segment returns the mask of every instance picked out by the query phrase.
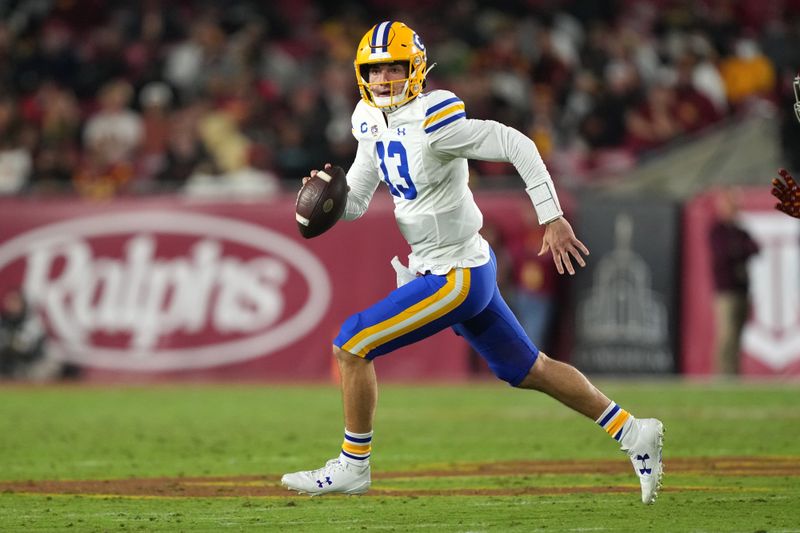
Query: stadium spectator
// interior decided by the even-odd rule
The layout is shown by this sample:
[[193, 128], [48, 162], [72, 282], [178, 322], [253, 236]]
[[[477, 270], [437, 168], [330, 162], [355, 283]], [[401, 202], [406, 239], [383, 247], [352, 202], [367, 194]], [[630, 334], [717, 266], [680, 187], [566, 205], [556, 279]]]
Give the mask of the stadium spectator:
[[163, 75], [170, 84], [178, 89], [182, 100], [189, 100], [218, 91], [224, 91], [225, 80], [233, 79], [230, 72], [226, 52], [226, 36], [214, 14], [205, 12], [199, 18], [188, 20], [187, 39], [171, 47], [166, 54]]
[[0, 195], [7, 195], [19, 193], [26, 184], [32, 169], [32, 155], [23, 140], [23, 131], [25, 126], [21, 119], [17, 100], [9, 95], [1, 95], [0, 100]]
[[736, 41], [733, 53], [720, 61], [720, 72], [724, 82], [729, 103], [733, 106], [740, 106], [755, 97], [771, 97], [775, 87], [776, 79], [774, 67], [769, 59], [760, 50], [758, 44], [753, 38], [742, 38]]
[[248, 110], [246, 101], [238, 98], [229, 100], [200, 117], [198, 124], [198, 131], [202, 141], [211, 154], [217, 167], [224, 173], [238, 170], [248, 165], [248, 161], [250, 149], [250, 141], [241, 130], [241, 124], [245, 117]]
[[634, 165], [634, 154], [626, 144], [627, 132], [626, 117], [628, 112], [640, 98], [641, 88], [639, 76], [631, 64], [623, 62], [607, 67], [603, 78], [595, 78], [592, 74], [584, 73], [583, 82], [587, 90], [588, 109], [580, 121], [578, 133], [589, 149], [580, 155], [582, 162], [574, 169], [577, 174], [590, 174], [608, 169], [623, 170]]
[[687, 49], [684, 57], [677, 56], [678, 67], [691, 68], [690, 80], [692, 86], [712, 102], [718, 115], [723, 116], [729, 109], [725, 84], [717, 66], [718, 55], [704, 34], [700, 33], [695, 33], [688, 36]]
[[99, 96], [99, 109], [87, 120], [83, 135], [85, 150], [83, 160], [73, 179], [75, 189], [83, 196], [94, 198], [106, 198], [124, 192], [134, 177], [134, 160], [143, 140], [143, 125], [141, 115], [129, 107], [133, 97], [133, 87], [124, 79], [117, 79], [106, 84], [101, 88]]
[[675, 91], [677, 103], [677, 118], [684, 132], [697, 133], [712, 125], [721, 118], [721, 114], [712, 100], [695, 85], [694, 74], [697, 65], [694, 57], [689, 54], [678, 59], [675, 74]]
[[137, 189], [147, 188], [150, 181], [164, 169], [166, 153], [170, 135], [170, 128], [172, 121], [172, 110], [173, 96], [171, 88], [163, 82], [157, 81], [149, 83], [142, 88], [139, 95], [139, 102], [141, 110], [143, 137], [142, 143], [135, 164]]
[[712, 264], [715, 293], [716, 341], [716, 371], [722, 375], [736, 375], [739, 371], [740, 341], [749, 310], [749, 277], [747, 268], [750, 258], [759, 252], [759, 246], [746, 231], [742, 228], [737, 220], [739, 200], [735, 189], [727, 188], [720, 191], [716, 199], [717, 219], [710, 231], [709, 244], [712, 251]]
[[46, 334], [41, 322], [35, 314], [31, 313], [21, 290], [13, 289], [5, 293], [1, 301], [0, 314], [0, 378], [13, 379], [25, 379], [35, 377], [45, 377], [51, 371], [44, 367], [53, 365], [47, 365], [45, 348], [46, 342]]
[[678, 112], [678, 99], [675, 89], [665, 77], [657, 81], [647, 90], [644, 100], [633, 109], [629, 110], [626, 116], [627, 136], [627, 144], [634, 153], [644, 152], [661, 146], [675, 139], [684, 132]]
[[[480, 232], [481, 236], [488, 242], [495, 254], [497, 267], [497, 286], [502, 296], [512, 307], [515, 301], [517, 289], [514, 277], [514, 260], [508, 248], [508, 233], [500, 226], [490, 221], [485, 221]], [[484, 377], [494, 376], [486, 362], [472, 346], [468, 346], [467, 351], [470, 370], [473, 376]]]
[[514, 292], [510, 300], [524, 330], [537, 346], [547, 349], [551, 346], [553, 341], [551, 327], [555, 313], [556, 299], [559, 283], [557, 272], [549, 258], [539, 254], [544, 228], [526, 214], [526, 225], [507, 245], [512, 259], [513, 271]]
[[211, 155], [200, 138], [197, 126], [198, 121], [206, 112], [207, 103], [203, 101], [198, 101], [172, 112], [165, 148], [163, 166], [155, 176], [155, 181], [151, 185], [154, 191], [160, 192], [179, 191], [197, 173], [209, 175], [216, 175], [221, 172]]
[[35, 92], [25, 99], [23, 107], [26, 120], [38, 130], [37, 144], [33, 148], [34, 159], [32, 172], [27, 190], [39, 195], [54, 194], [64, 194], [72, 191], [72, 175], [80, 156], [81, 151], [80, 134], [84, 125], [79, 102], [71, 90], [53, 81], [44, 81]]
[[280, 114], [280, 118], [276, 150], [277, 154], [276, 161], [278, 171], [285, 176], [302, 176], [319, 161], [330, 160], [330, 154], [326, 149], [327, 142], [325, 126], [331, 118], [330, 110], [322, 96], [320, 87], [303, 85], [293, 89], [287, 98], [286, 105]]

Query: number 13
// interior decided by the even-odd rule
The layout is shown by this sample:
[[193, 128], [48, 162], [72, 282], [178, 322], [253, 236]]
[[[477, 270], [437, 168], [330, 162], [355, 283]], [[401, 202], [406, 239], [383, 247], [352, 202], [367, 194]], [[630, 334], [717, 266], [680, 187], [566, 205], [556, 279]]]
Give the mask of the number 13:
[[[392, 195], [410, 200], [416, 198], [417, 194], [417, 190], [410, 176], [406, 149], [400, 141], [393, 140], [388, 143], [388, 147], [385, 147], [382, 141], [376, 142], [377, 151], [380, 161], [380, 167], [383, 174], [383, 179], [387, 184]], [[392, 158], [399, 155], [399, 161], [396, 165], [397, 172], [404, 181], [406, 185], [396, 184], [392, 184], [386, 164], [386, 158]]]

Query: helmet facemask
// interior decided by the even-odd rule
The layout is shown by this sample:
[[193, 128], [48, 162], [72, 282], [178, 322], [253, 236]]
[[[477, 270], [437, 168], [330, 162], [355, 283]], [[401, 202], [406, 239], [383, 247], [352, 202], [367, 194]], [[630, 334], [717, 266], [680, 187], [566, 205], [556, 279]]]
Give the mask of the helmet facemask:
[[[373, 84], [367, 84], [367, 91], [369, 92], [376, 107], [380, 108], [384, 108], [388, 110], [393, 110], [405, 103], [408, 98], [407, 94], [408, 78], [403, 79]], [[382, 86], [388, 85], [390, 90], [388, 95], [379, 96], [375, 92], [375, 90], [381, 91]]]
[[[414, 81], [420, 74], [414, 70], [413, 59], [408, 62], [400, 61], [387, 64], [402, 64], [408, 74], [404, 78], [370, 83], [369, 69], [374, 65], [379, 65], [387, 63], [374, 63], [360, 66], [359, 71], [360, 76], [359, 85], [362, 95], [366, 94], [369, 103], [374, 106], [387, 111], [391, 111], [401, 106], [421, 92], [422, 85]], [[422, 62], [417, 58], [417, 63]]]

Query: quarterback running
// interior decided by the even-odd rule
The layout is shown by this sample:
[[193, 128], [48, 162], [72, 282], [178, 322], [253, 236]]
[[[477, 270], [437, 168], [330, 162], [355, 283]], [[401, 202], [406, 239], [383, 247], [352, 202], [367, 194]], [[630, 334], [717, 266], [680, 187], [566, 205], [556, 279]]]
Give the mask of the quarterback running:
[[[663, 425], [658, 419], [638, 419], [608, 398], [574, 367], [548, 357], [532, 343], [498, 291], [495, 255], [479, 232], [484, 220], [468, 186], [468, 159], [511, 162], [521, 177], [539, 221], [545, 228], [540, 254], [551, 253], [559, 274], [575, 274], [575, 264], [583, 268], [588, 251], [563, 215], [555, 187], [533, 141], [515, 129], [494, 121], [469, 119], [464, 102], [453, 92], [442, 90], [423, 92], [428, 68], [426, 48], [414, 30], [398, 21], [383, 21], [371, 28], [359, 43], [354, 64], [361, 99], [352, 116], [353, 133], [359, 143], [355, 159], [346, 175], [349, 190], [343, 220], [355, 220], [365, 213], [375, 191], [382, 182], [393, 198], [396, 221], [411, 250], [405, 267], [397, 257], [392, 260], [399, 285], [382, 300], [346, 319], [332, 345], [340, 369], [344, 414], [344, 439], [338, 455], [317, 469], [286, 474], [281, 481], [288, 489], [311, 495], [330, 493], [361, 494], [370, 489], [373, 422], [377, 401], [377, 382], [372, 360], [450, 327], [482, 356], [497, 377], [515, 387], [541, 391], [596, 422], [628, 454], [641, 485], [642, 502], [654, 503], [661, 482]], [[312, 170], [306, 181], [319, 171]]]

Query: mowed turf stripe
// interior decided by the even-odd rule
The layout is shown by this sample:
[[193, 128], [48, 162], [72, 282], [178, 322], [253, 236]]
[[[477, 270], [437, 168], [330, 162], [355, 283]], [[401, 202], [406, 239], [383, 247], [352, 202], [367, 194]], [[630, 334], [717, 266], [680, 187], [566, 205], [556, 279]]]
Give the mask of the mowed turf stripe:
[[[470, 463], [449, 465], [446, 467], [417, 470], [385, 472], [373, 472], [373, 479], [383, 479], [421, 477], [442, 477], [494, 475], [504, 475], [513, 476], [537, 474], [567, 474], [571, 475], [592, 474], [609, 474], [628, 473], [631, 469], [630, 462], [624, 457], [619, 460], [543, 461], [511, 461], [484, 463]], [[800, 476], [800, 457], [783, 456], [781, 457], [725, 457], [693, 458], [667, 458], [664, 463], [666, 473], [714, 475], [781, 476]]]
[[[437, 496], [441, 497], [474, 496], [511, 496], [542, 495], [607, 494], [627, 493], [636, 494], [639, 489], [639, 485], [576, 485], [574, 486], [547, 486], [503, 488], [487, 487], [448, 489], [423, 489], [373, 488], [361, 497], [420, 497]], [[136, 500], [182, 498], [224, 498], [233, 499], [246, 497], [287, 498], [304, 498], [309, 497], [274, 485], [259, 487], [255, 490], [238, 490], [226, 494], [219, 491], [198, 490], [172, 494], [89, 493], [73, 492], [13, 492], [14, 495], [37, 497], [73, 497], [77, 496], [97, 499], [120, 498]], [[661, 488], [660, 493], [699, 492], [721, 494], [727, 493], [736, 494], [769, 494], [774, 495], [782, 490], [771, 487], [674, 486]], [[351, 497], [346, 495], [330, 494], [324, 497]]]
[[[486, 487], [488, 478], [497, 477], [499, 483], [506, 484], [511, 480], [539, 475], [582, 476], [604, 474], [630, 474], [630, 466], [627, 461], [511, 461], [491, 463], [461, 464], [446, 468], [399, 472], [378, 472], [373, 476], [378, 482], [369, 493], [376, 495], [478, 495], [560, 494], [587, 492], [621, 492], [638, 489], [636, 484], [605, 486], [601, 484], [588, 485], [559, 484], [556, 477], [551, 485], [540, 485], [512, 486]], [[70, 494], [116, 496], [192, 497], [284, 496], [294, 495], [279, 485], [277, 476], [239, 476], [233, 477], [152, 478], [107, 480], [0, 481], [0, 492], [23, 494]], [[776, 476], [791, 477], [800, 476], [800, 457], [718, 457], [714, 458], [674, 458], [666, 462], [667, 475], [721, 477], [765, 477]], [[391, 487], [391, 480], [400, 481], [405, 480], [463, 478], [481, 478], [480, 486], [464, 487], [465, 480], [457, 487], [430, 488], [420, 487]], [[664, 490], [726, 491], [726, 487], [671, 485], [666, 481]], [[390, 481], [381, 488], [381, 480]], [[758, 487], [745, 490], [762, 490]]]

